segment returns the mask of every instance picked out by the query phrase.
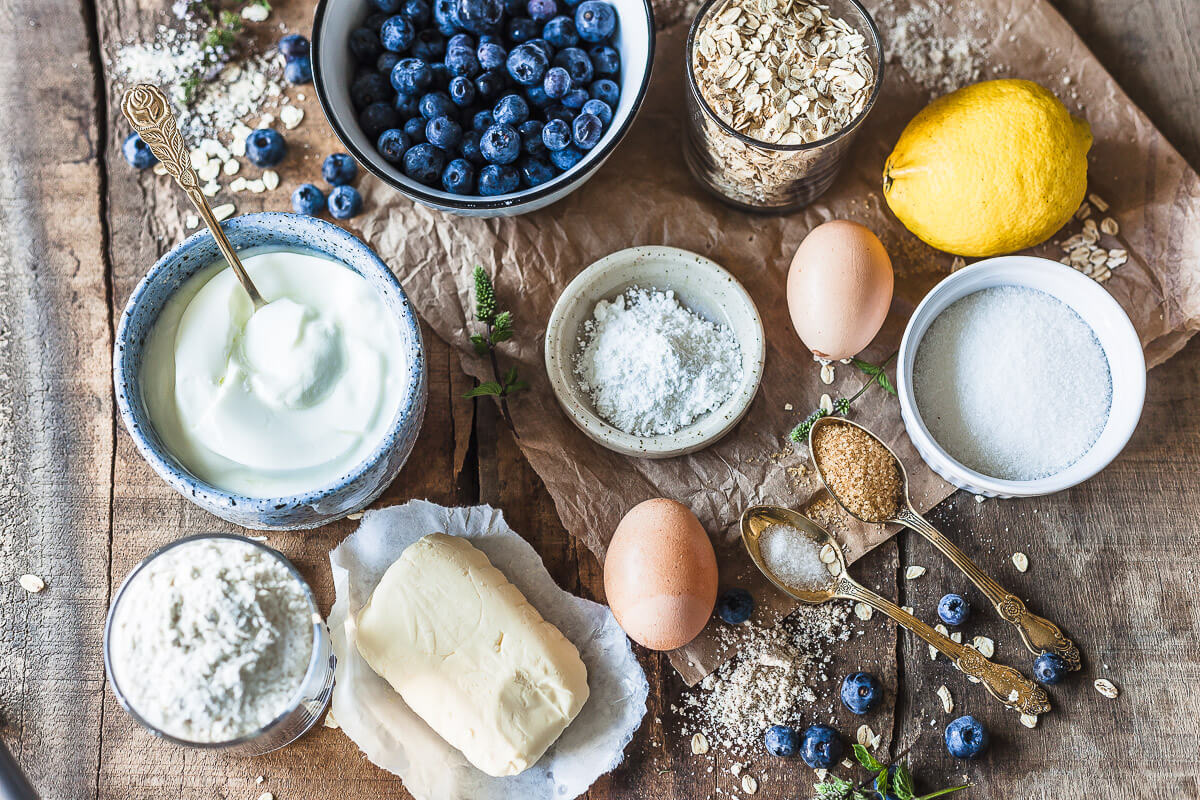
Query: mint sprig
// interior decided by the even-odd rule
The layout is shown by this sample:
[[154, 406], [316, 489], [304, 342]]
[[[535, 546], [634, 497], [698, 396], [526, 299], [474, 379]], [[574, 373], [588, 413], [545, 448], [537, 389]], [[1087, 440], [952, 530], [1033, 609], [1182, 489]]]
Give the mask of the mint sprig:
[[[855, 758], [862, 767], [872, 773], [873, 777], [856, 787], [851, 781], [831, 775], [814, 785], [815, 796], [821, 800], [877, 800], [890, 794], [901, 800], [932, 800], [971, 787], [971, 783], [944, 788], [919, 796], [915, 793], [914, 782], [906, 763], [900, 762], [891, 765], [880, 762], [862, 745], [856, 743], [853, 747]], [[869, 793], [863, 791], [872, 781], [874, 785]]]
[[499, 310], [493, 283], [485, 270], [480, 266], [475, 266], [473, 273], [476, 320], [485, 324], [485, 332], [470, 335], [470, 340], [477, 355], [488, 357], [491, 363], [494, 380], [480, 383], [465, 394], [466, 398], [496, 396], [504, 420], [518, 437], [509, 409], [507, 399], [513, 393], [528, 388], [528, 383], [520, 379], [515, 364], [502, 374], [496, 352], [497, 346], [513, 337], [514, 333], [512, 312]]
[[813, 425], [816, 421], [833, 413], [843, 416], [848, 416], [852, 404], [857, 400], [874, 384], [895, 397], [896, 391], [886, 373], [886, 365], [896, 356], [894, 354], [879, 365], [857, 358], [851, 359], [851, 364], [868, 376], [869, 380], [850, 398], [838, 398], [834, 400], [832, 413], [822, 408], [816, 409], [790, 431], [789, 438], [795, 443], [805, 443]]

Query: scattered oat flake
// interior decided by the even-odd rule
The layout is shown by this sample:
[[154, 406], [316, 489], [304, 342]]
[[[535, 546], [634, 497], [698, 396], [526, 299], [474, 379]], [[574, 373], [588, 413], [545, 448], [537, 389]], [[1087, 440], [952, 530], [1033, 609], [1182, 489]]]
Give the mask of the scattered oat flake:
[[975, 636], [972, 641], [972, 647], [986, 658], [991, 658], [995, 651], [994, 641], [988, 637], [984, 636]]
[[1014, 552], [1011, 559], [1014, 566], [1018, 571], [1023, 573], [1027, 571], [1029, 566], [1029, 560], [1026, 554], [1022, 552]]
[[29, 574], [22, 574], [19, 579], [19, 585], [29, 593], [38, 593], [44, 590], [45, 586], [44, 580], [37, 575]]
[[1119, 233], [1119, 225], [1113, 217], [1105, 217], [1101, 222], [1099, 226], [1100, 231], [1106, 235], [1115, 236]]
[[871, 619], [873, 615], [873, 610], [871, 606], [861, 602], [856, 602], [854, 606], [854, 615], [865, 622]]
[[820, 377], [822, 382], [827, 385], [832, 384], [835, 378], [835, 374], [833, 366], [827, 362], [821, 365]]
[[875, 733], [870, 726], [866, 724], [861, 724], [856, 732], [856, 739], [857, 743], [865, 747], [873, 747], [872, 742], [878, 741]]
[[742, 776], [741, 785], [743, 790], [746, 794], [753, 795], [758, 791], [758, 782], [755, 778], [748, 774]]
[[293, 129], [299, 125], [303, 119], [304, 115], [304, 111], [299, 107], [290, 105], [285, 105], [280, 109], [279, 118], [285, 128], [289, 130]]
[[693, 754], [700, 755], [709, 752], [709, 745], [705, 736], [701, 733], [695, 733], [691, 739], [691, 750]]
[[954, 702], [950, 691], [947, 686], [942, 685], [937, 689], [937, 694], [941, 700], [944, 711], [948, 714], [952, 713], [954, 709]]
[[217, 206], [212, 209], [214, 216], [218, 222], [225, 220], [234, 214], [236, 210], [235, 204], [227, 203]]
[[1088, 201], [1102, 213], [1107, 212], [1110, 206], [1107, 202], [1095, 193], [1089, 193], [1087, 197]]
[[333, 711], [328, 711], [325, 716], [323, 723], [324, 727], [332, 729], [341, 729], [332, 712]]
[[909, 580], [917, 579], [926, 574], [926, 568], [922, 566], [914, 565], [907, 567], [905, 571], [905, 578]]
[[961, 644], [963, 636], [962, 631], [955, 631], [951, 633], [949, 638], [956, 643], [960, 643]]
[[818, 781], [824, 781], [824, 780], [828, 774], [828, 770], [824, 768], [818, 768], [814, 770]]
[[833, 404], [831, 396], [828, 394], [822, 394], [819, 405], [822, 410], [827, 414], [833, 414]]
[[787, 411], [792, 411], [794, 408], [793, 404], [789, 403], [785, 403], [784, 406], [784, 410]]
[[1028, 728], [1032, 729], [1035, 728], [1038, 722], [1038, 716], [1036, 715], [1026, 714], [1024, 713], [1020, 715], [1020, 720], [1021, 724]]
[[1118, 688], [1109, 680], [1101, 678], [1095, 680], [1093, 685], [1100, 694], [1110, 699], [1115, 699], [1119, 694]]
[[256, 779], [256, 784], [262, 784], [265, 780], [265, 776], [263, 775], [258, 775]]
[[280, 181], [278, 173], [273, 170], [268, 170], [263, 171], [262, 178], [262, 183], [268, 191], [272, 191], [278, 187]]

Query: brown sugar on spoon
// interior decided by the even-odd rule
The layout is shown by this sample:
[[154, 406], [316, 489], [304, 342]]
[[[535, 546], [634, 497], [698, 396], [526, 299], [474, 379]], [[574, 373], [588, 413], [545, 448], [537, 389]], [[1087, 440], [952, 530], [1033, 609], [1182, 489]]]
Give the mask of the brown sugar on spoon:
[[870, 434], [854, 425], [837, 423], [821, 425], [813, 434], [813, 456], [831, 493], [854, 515], [869, 522], [879, 522], [892, 518], [899, 511], [901, 483], [899, 470], [892, 454]]

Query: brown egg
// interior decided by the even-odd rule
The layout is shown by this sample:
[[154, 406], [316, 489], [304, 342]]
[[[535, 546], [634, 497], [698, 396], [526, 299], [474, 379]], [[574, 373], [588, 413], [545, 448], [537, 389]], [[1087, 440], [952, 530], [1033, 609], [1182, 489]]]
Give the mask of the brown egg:
[[627, 512], [617, 528], [608, 549], [604, 565], [604, 586], [608, 601], [619, 624], [632, 639], [653, 650], [671, 650], [688, 643], [704, 628], [714, 609], [718, 580], [715, 554], [708, 535], [696, 517], [686, 506], [670, 499], [653, 499], [641, 503]]
[[880, 240], [867, 227], [845, 220], [834, 220], [815, 227], [801, 243], [793, 258], [787, 280], [787, 302], [794, 328], [805, 345], [818, 357], [830, 359], [848, 358], [857, 354], [871, 342], [884, 322], [892, 299], [894, 276], [889, 256]]

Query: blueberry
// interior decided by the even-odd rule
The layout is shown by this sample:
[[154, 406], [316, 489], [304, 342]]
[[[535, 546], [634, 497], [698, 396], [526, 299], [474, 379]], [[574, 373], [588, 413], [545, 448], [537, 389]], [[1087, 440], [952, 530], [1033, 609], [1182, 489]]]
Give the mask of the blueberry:
[[284, 56], [285, 60], [289, 61], [296, 58], [309, 55], [310, 47], [308, 39], [302, 35], [298, 34], [290, 34], [280, 39], [277, 46], [278, 51]]
[[454, 16], [460, 27], [470, 32], [477, 34], [485, 33], [497, 26], [502, 20], [504, 13], [504, 6], [502, 0], [457, 0], [454, 4]]
[[574, 112], [578, 112], [589, 99], [588, 94], [584, 89], [573, 89], [564, 94], [560, 101], [561, 105]]
[[882, 698], [883, 691], [880, 682], [874, 675], [864, 672], [855, 672], [846, 676], [841, 685], [840, 694], [843, 704], [854, 714], [861, 715], [866, 713], [877, 705]]
[[508, 82], [506, 70], [496, 69], [486, 71], [475, 79], [475, 83], [479, 101], [491, 101], [498, 97], [507, 87]]
[[975, 758], [987, 748], [989, 741], [989, 736], [986, 728], [979, 720], [969, 715], [964, 715], [952, 721], [945, 729], [945, 740], [948, 753], [957, 758], [968, 759]]
[[307, 183], [296, 188], [291, 195], [291, 203], [294, 213], [313, 216], [317, 215], [326, 208], [326, 199], [324, 194], [315, 184]]
[[543, 87], [536, 86], [526, 87], [525, 93], [527, 102], [534, 108], [539, 109], [543, 109], [552, 104], [553, 100], [547, 94]]
[[444, 64], [452, 76], [461, 76], [473, 78], [482, 73], [482, 68], [472, 48], [448, 46]]
[[407, 120], [420, 115], [419, 110], [419, 99], [416, 95], [397, 94], [393, 103], [394, 107], [403, 119]]
[[778, 757], [790, 757], [795, 755], [800, 745], [800, 736], [794, 727], [786, 725], [773, 725], [767, 729], [764, 735], [764, 745], [770, 755]]
[[377, 102], [367, 106], [359, 115], [359, 122], [364, 132], [370, 139], [374, 140], [387, 129], [397, 127], [401, 124], [401, 117], [392, 104], [384, 102]]
[[429, 65], [432, 78], [431, 86], [436, 89], [446, 89], [454, 76], [449, 70], [444, 63], [440, 62]]
[[543, 80], [543, 89], [548, 97], [556, 99], [562, 98], [570, 89], [571, 85], [571, 79], [569, 73], [562, 67], [551, 67], [547, 72]]
[[520, 185], [520, 175], [514, 167], [508, 165], [488, 164], [482, 168], [479, 174], [479, 194], [485, 196], [492, 196], [511, 193], [517, 191]]
[[445, 165], [445, 152], [430, 143], [423, 142], [412, 146], [405, 154], [403, 168], [404, 173], [409, 177], [421, 183], [428, 185], [435, 185], [439, 180]]
[[475, 194], [475, 179], [476, 171], [474, 165], [462, 158], [457, 158], [448, 162], [441, 175], [441, 182], [444, 189], [449, 192], [461, 195]]
[[425, 141], [425, 131], [427, 124], [427, 120], [418, 115], [406, 121], [402, 129], [412, 144], [420, 143]]
[[348, 184], [354, 180], [358, 168], [356, 162], [347, 153], [333, 153], [324, 160], [322, 167], [322, 178], [331, 185], [335, 186]]
[[950, 593], [942, 597], [938, 606], [938, 615], [945, 624], [955, 626], [963, 624], [968, 618], [970, 614], [970, 607], [965, 598], [958, 594]]
[[620, 90], [618, 85], [613, 80], [602, 78], [592, 83], [589, 88], [589, 93], [591, 97], [602, 101], [614, 108], [618, 105]]
[[495, 122], [515, 127], [529, 118], [530, 111], [527, 102], [520, 96], [516, 94], [508, 94], [499, 100], [493, 110], [493, 115]]
[[481, 135], [479, 131], [473, 130], [464, 131], [459, 148], [459, 154], [473, 164], [480, 166], [486, 163], [479, 146]]
[[377, 140], [376, 147], [381, 156], [390, 163], [398, 165], [402, 163], [404, 154], [410, 146], [410, 140], [402, 129], [394, 128], [384, 131]]
[[389, 14], [395, 14], [402, 8], [402, 0], [372, 0], [372, 4], [381, 12]]
[[546, 123], [542, 132], [542, 141], [549, 151], [558, 151], [568, 147], [571, 141], [571, 127], [565, 120], [555, 119]]
[[354, 187], [347, 185], [341, 185], [333, 188], [328, 197], [328, 207], [330, 215], [337, 219], [345, 219], [355, 216], [362, 211], [362, 196]]
[[476, 53], [476, 57], [482, 69], [487, 70], [501, 68], [505, 65], [507, 57], [507, 51], [501, 45], [494, 43], [483, 43], [478, 46]]
[[548, 106], [543, 113], [547, 121], [549, 121], [557, 119], [569, 123], [575, 118], [576, 112], [559, 103]]
[[457, 107], [447, 93], [440, 91], [434, 91], [421, 96], [419, 103], [419, 109], [422, 116], [428, 120], [438, 117], [457, 114]]
[[432, 21], [432, 10], [429, 3], [425, 0], [404, 0], [399, 11], [399, 13], [407, 19], [419, 30], [423, 29]]
[[454, 0], [433, 0], [433, 17], [436, 29], [444, 36], [452, 36], [460, 30], [454, 14]]
[[392, 15], [387, 13], [378, 12], [370, 15], [365, 19], [362, 26], [377, 33], [381, 30], [383, 23]]
[[523, 185], [527, 187], [535, 187], [553, 179], [558, 172], [551, 165], [541, 158], [534, 156], [525, 156], [518, 164], [518, 171]]
[[368, 28], [362, 27], [352, 31], [349, 37], [348, 48], [358, 62], [365, 64], [371, 64], [375, 63], [383, 47], [376, 32]]
[[426, 141], [447, 151], [453, 151], [460, 143], [462, 135], [462, 127], [457, 121], [449, 116], [439, 116], [429, 120], [426, 126]]
[[457, 76], [451, 80], [448, 90], [448, 94], [452, 102], [459, 108], [469, 106], [474, 103], [477, 93], [475, 85], [470, 79], [462, 76]]
[[558, 52], [553, 59], [553, 65], [566, 69], [570, 76], [574, 87], [585, 87], [593, 80], [593, 67], [591, 61], [586, 52], [576, 47], [568, 47]]
[[535, 21], [544, 23], [557, 15], [558, 11], [557, 3], [553, 0], [528, 0], [526, 8], [529, 17]]
[[591, 114], [599, 118], [603, 126], [606, 128], [611, 124], [613, 116], [613, 112], [610, 106], [602, 100], [596, 99], [589, 99], [582, 105], [581, 114]]
[[246, 138], [246, 156], [256, 166], [265, 168], [274, 166], [280, 163], [286, 154], [286, 144], [282, 136], [271, 128], [263, 128], [252, 131]]
[[522, 151], [527, 155], [540, 156], [545, 155], [547, 150], [542, 139], [542, 133], [544, 125], [541, 121], [530, 119], [518, 125], [518, 132], [521, 138]]
[[552, 163], [561, 170], [565, 171], [573, 167], [581, 161], [583, 157], [583, 152], [570, 144], [566, 147], [558, 150], [551, 150], [550, 157]]
[[596, 43], [602, 42], [609, 38], [615, 30], [617, 21], [616, 11], [612, 5], [601, 0], [584, 0], [577, 8], [575, 12], [575, 23], [581, 38], [586, 41]]
[[495, 124], [495, 120], [490, 110], [482, 110], [473, 114], [472, 121], [472, 129], [478, 131], [482, 134], [483, 131]]
[[598, 45], [589, 49], [588, 53], [593, 65], [595, 74], [601, 76], [615, 76], [619, 74], [620, 68], [620, 60], [619, 53], [612, 47], [605, 45]]
[[482, 132], [480, 143], [481, 152], [488, 161], [495, 164], [509, 164], [516, 160], [520, 152], [521, 146], [521, 139], [515, 129], [510, 126], [498, 123], [492, 125]]
[[548, 42], [544, 38], [536, 38], [530, 39], [525, 43], [537, 48], [542, 51], [548, 61], [552, 60], [557, 50]]
[[[803, 761], [810, 767], [816, 769], [830, 769], [840, 760], [843, 750], [843, 744], [837, 733], [832, 727], [822, 724], [815, 724], [807, 728], [802, 735], [800, 745], [800, 754]], [[588, 5], [593, 0], [585, 0], [584, 5]]]
[[390, 83], [396, 91], [408, 95], [420, 95], [433, 84], [433, 74], [427, 62], [417, 58], [404, 58], [396, 64], [390, 75]]
[[558, 16], [548, 21], [542, 31], [542, 38], [557, 49], [574, 47], [579, 41], [579, 36], [572, 18], [567, 16]]
[[1053, 685], [1061, 682], [1068, 672], [1067, 664], [1061, 657], [1054, 653], [1046, 652], [1041, 654], [1035, 659], [1034, 668], [1035, 678], [1044, 684]]
[[754, 598], [747, 590], [740, 588], [735, 588], [724, 591], [717, 599], [716, 610], [718, 617], [728, 624], [735, 625], [743, 623], [751, 617], [755, 606]]
[[509, 20], [505, 28], [505, 32], [509, 40], [514, 44], [519, 44], [527, 42], [535, 38], [539, 35], [541, 29], [540, 25], [527, 17], [516, 17]]
[[430, 62], [434, 62], [444, 57], [446, 49], [446, 40], [437, 30], [430, 28], [420, 30], [416, 35], [411, 50], [412, 56]]
[[312, 67], [309, 57], [303, 56], [291, 60], [286, 63], [283, 72], [285, 80], [294, 85], [300, 85], [312, 82]]
[[379, 36], [382, 46], [387, 50], [398, 53], [407, 50], [412, 44], [416, 36], [416, 30], [411, 22], [406, 18], [400, 15], [396, 15], [389, 18], [382, 27]]
[[395, 53], [388, 51], [384, 51], [379, 57], [376, 62], [376, 70], [386, 81], [390, 75], [391, 71], [394, 67], [403, 57], [401, 54]]
[[378, 73], [372, 72], [365, 72], [357, 77], [350, 86], [350, 97], [355, 108], [360, 110], [374, 103], [390, 100], [394, 92], [387, 79]]
[[139, 169], [144, 169], [157, 163], [158, 159], [136, 132], [132, 132], [125, 139], [122, 145], [122, 152], [128, 163], [133, 167]]

